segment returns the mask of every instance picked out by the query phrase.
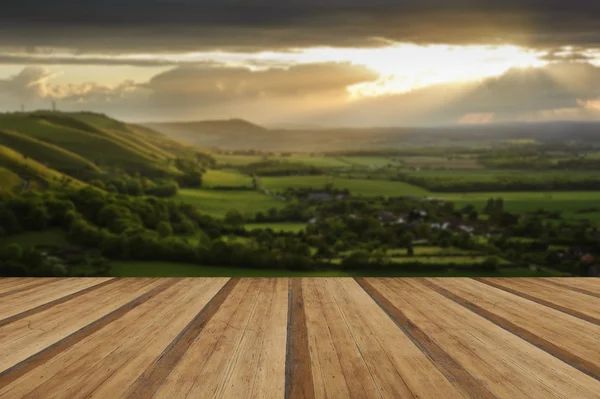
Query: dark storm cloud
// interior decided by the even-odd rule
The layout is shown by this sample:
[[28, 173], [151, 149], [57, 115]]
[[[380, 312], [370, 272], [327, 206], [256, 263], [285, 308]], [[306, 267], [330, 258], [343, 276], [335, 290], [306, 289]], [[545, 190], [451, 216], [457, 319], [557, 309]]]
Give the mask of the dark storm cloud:
[[281, 48], [318, 45], [357, 46], [383, 44], [373, 38], [426, 43], [493, 43], [508, 42], [539, 47], [549, 47], [577, 44], [587, 47], [600, 45], [600, 29], [597, 23], [600, 13], [600, 2], [587, 0], [419, 0], [249, 0], [80, 0], [76, 1], [58, 0], [4, 0], [0, 14], [0, 45], [21, 46], [55, 46], [74, 47], [84, 51], [178, 51], [205, 48], [250, 49]]

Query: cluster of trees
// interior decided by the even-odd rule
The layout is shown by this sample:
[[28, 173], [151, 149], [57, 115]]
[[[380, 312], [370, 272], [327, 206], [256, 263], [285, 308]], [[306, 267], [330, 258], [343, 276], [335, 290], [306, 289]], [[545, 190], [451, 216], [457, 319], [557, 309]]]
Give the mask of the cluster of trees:
[[320, 175], [324, 173], [323, 170], [313, 166], [298, 162], [293, 162], [277, 160], [265, 160], [249, 164], [241, 168], [241, 171], [251, 175], [254, 174], [260, 176], [279, 176], [302, 175]]
[[196, 188], [200, 188], [203, 182], [202, 177], [205, 171], [201, 162], [203, 158], [199, 153], [195, 159], [183, 158], [178, 158], [174, 160], [174, 164], [179, 170], [183, 172], [182, 176], [177, 177], [177, 181], [181, 187]]
[[176, 196], [179, 189], [178, 183], [172, 179], [158, 179], [152, 180], [146, 177], [143, 177], [138, 174], [132, 176], [122, 173], [104, 180], [96, 179], [89, 183], [96, 187], [111, 193], [116, 193], [134, 196], [149, 195], [163, 198]]
[[43, 253], [32, 247], [23, 249], [20, 245], [14, 243], [6, 246], [0, 249], [0, 276], [7, 277], [32, 276], [33, 277], [65, 277], [69, 272], [61, 259], [56, 257], [46, 256]]

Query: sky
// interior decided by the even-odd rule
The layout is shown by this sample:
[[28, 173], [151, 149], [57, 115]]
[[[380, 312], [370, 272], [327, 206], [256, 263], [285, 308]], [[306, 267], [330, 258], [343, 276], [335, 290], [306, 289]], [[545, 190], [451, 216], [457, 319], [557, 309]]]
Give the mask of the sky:
[[376, 126], [417, 126], [600, 119], [600, 2], [577, 0], [413, 0], [77, 0], [4, 0], [0, 17], [0, 111], [49, 108], [54, 100], [61, 111], [90, 110], [133, 122], [242, 118], [265, 125]]

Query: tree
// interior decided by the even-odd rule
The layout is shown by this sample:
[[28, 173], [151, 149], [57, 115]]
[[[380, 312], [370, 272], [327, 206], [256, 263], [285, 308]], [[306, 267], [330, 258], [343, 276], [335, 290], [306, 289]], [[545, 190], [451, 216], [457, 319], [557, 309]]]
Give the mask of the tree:
[[23, 249], [19, 244], [13, 243], [4, 247], [0, 252], [0, 258], [7, 261], [13, 261], [17, 262], [21, 260], [23, 256]]
[[500, 263], [500, 259], [496, 256], [491, 256], [486, 258], [482, 265], [483, 270], [490, 272], [493, 272], [498, 270]]
[[160, 237], [164, 238], [173, 235], [173, 231], [172, 227], [170, 223], [166, 221], [162, 221], [158, 224], [157, 228], [158, 234], [159, 232]]
[[244, 224], [244, 219], [242, 215], [239, 211], [235, 210], [230, 210], [226, 215], [224, 221], [227, 224], [234, 226], [240, 226]]

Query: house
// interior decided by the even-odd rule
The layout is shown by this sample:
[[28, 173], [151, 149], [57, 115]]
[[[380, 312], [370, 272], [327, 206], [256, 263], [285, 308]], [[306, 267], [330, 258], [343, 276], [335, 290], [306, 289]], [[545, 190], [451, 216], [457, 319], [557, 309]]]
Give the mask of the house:
[[463, 232], [467, 232], [465, 233], [472, 234], [475, 230], [475, 228], [474, 227], [462, 224], [458, 226], [458, 230], [462, 231]]
[[452, 225], [448, 222], [443, 222], [445, 223], [432, 223], [430, 226], [431, 229], [438, 230], [448, 230], [451, 226]]
[[393, 212], [387, 211], [380, 211], [378, 217], [379, 220], [381, 221], [390, 222], [395, 220], [397, 218], [396, 217]]
[[406, 222], [405, 218], [404, 217], [400, 217], [398, 218], [394, 221], [391, 223], [395, 225], [405, 224]]
[[318, 220], [317, 218], [312, 218], [307, 222], [310, 224], [316, 224]]

